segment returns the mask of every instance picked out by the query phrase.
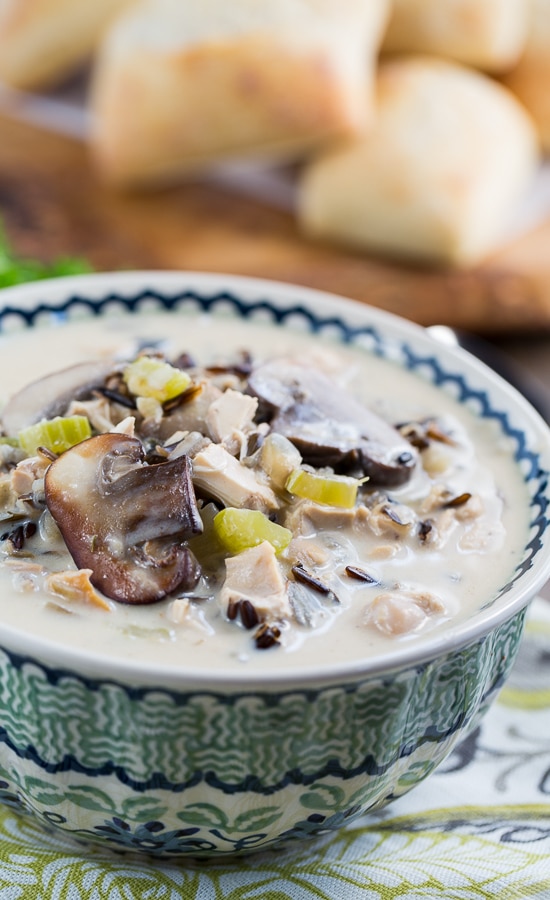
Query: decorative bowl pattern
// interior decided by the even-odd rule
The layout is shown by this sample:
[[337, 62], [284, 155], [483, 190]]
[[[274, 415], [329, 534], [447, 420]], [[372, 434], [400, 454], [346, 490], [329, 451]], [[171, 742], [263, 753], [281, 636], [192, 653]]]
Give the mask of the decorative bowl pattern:
[[448, 641], [440, 638], [418, 650], [410, 647], [387, 666], [356, 665], [336, 672], [325, 667], [301, 677], [269, 677], [255, 684], [194, 680], [189, 674], [140, 678], [115, 663], [109, 671], [82, 669], [70, 654], [57, 658], [47, 644], [13, 635], [0, 625], [0, 799], [79, 839], [156, 855], [195, 857], [248, 852], [319, 834], [396, 798], [423, 780], [480, 719], [506, 678], [519, 647], [526, 605], [549, 575], [548, 522], [550, 438], [542, 422], [502, 381], [459, 351], [448, 355], [419, 328], [369, 308], [299, 288], [221, 276], [145, 273], [110, 276], [85, 276], [5, 292], [0, 310], [0, 329], [15, 318], [31, 328], [41, 316], [62, 320], [76, 311], [99, 316], [114, 304], [136, 313], [150, 301], [175, 312], [189, 304], [206, 312], [223, 303], [238, 317], [268, 316], [276, 329], [297, 318], [312, 332], [332, 331], [344, 342], [361, 343], [377, 354], [390, 355], [476, 409], [478, 415], [492, 419], [511, 442], [531, 497], [531, 531], [520, 566], [494, 599]]

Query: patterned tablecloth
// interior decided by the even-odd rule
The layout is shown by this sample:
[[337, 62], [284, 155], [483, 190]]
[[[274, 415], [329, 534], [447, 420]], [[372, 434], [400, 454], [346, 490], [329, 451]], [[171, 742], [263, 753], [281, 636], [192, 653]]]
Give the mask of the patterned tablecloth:
[[378, 814], [364, 817], [342, 829], [283, 853], [274, 851], [232, 862], [188, 864], [147, 860], [76, 846], [41, 830], [8, 808], [0, 812], [0, 900], [219, 900], [429, 900], [476, 900], [480, 898], [550, 900], [550, 604], [538, 599], [531, 607], [526, 633], [512, 677], [482, 724], [425, 783]]

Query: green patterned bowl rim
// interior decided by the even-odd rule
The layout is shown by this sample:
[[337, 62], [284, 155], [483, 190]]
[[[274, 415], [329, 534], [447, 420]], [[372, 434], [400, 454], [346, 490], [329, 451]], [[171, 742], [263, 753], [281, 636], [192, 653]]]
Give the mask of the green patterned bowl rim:
[[[295, 323], [313, 333], [334, 337], [344, 344], [352, 344], [393, 360], [468, 405], [479, 417], [494, 420], [502, 435], [511, 440], [516, 460], [528, 488], [530, 500], [530, 530], [522, 559], [509, 581], [478, 612], [464, 621], [451, 624], [445, 632], [398, 646], [384, 657], [337, 664], [323, 663], [311, 668], [285, 667], [284, 671], [255, 676], [255, 686], [275, 691], [280, 686], [341, 682], [415, 666], [481, 639], [526, 606], [550, 577], [550, 527], [549, 510], [550, 430], [540, 416], [516, 390], [477, 359], [460, 348], [444, 346], [420, 326], [392, 314], [346, 298], [302, 286], [240, 276], [194, 272], [143, 271], [79, 275], [0, 290], [0, 337], [14, 330], [46, 323], [50, 327], [60, 327], [75, 315], [96, 317], [113, 308], [136, 315], [153, 309], [175, 311], [189, 306], [202, 314], [227, 310], [244, 319], [267, 321], [275, 328], [293, 327]], [[189, 687], [238, 688], [249, 684], [247, 673], [198, 673], [179, 667], [172, 669], [114, 659], [98, 654], [75, 652], [70, 648], [0, 624], [0, 645], [87, 677], [115, 678], [130, 684], [152, 684], [175, 688]]]

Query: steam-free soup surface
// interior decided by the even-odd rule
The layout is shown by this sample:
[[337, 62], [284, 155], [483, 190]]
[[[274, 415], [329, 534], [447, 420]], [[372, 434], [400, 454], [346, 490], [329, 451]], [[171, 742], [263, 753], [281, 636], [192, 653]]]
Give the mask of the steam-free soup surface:
[[[200, 671], [257, 672], [359, 660], [387, 653], [403, 642], [420, 642], [451, 627], [488, 602], [514, 571], [527, 530], [525, 489], [507, 441], [492, 422], [482, 420], [440, 390], [394, 364], [364, 351], [295, 331], [235, 319], [154, 313], [137, 317], [121, 315], [0, 336], [0, 371], [3, 403], [26, 384], [54, 370], [92, 359], [132, 360], [142, 345], [152, 346], [170, 361], [186, 352], [194, 357], [195, 374], [211, 363], [235, 363], [245, 350], [256, 363], [277, 359], [280, 372], [295, 364], [318, 370], [331, 380], [336, 397], [345, 391], [398, 430], [398, 438], [409, 443], [416, 460], [411, 478], [389, 487], [361, 479], [354, 508], [329, 505], [289, 493], [284, 486], [272, 485], [279, 508], [263, 512], [292, 533], [290, 542], [275, 554], [267, 547], [268, 564], [279, 572], [283, 592], [272, 607], [259, 602], [251, 625], [237, 587], [232, 594], [228, 573], [235, 550], [224, 548], [212, 569], [204, 559], [199, 579], [192, 589], [176, 590], [157, 602], [136, 605], [119, 602], [94, 589], [102, 602], [91, 602], [89, 593], [63, 588], [63, 574], [78, 571], [48, 513], [19, 548], [10, 536], [15, 523], [0, 508], [0, 621], [55, 642], [121, 659]], [[238, 462], [259, 473], [261, 445], [270, 428], [265, 424], [243, 427], [257, 439], [255, 448], [216, 435]], [[198, 507], [207, 525], [225, 504], [215, 497], [206, 500], [199, 489]], [[238, 382], [216, 372], [216, 390], [238, 390]], [[256, 636], [262, 626], [275, 630], [276, 639], [263, 646]], [[172, 449], [186, 435], [163, 435], [158, 444]], [[200, 469], [201, 452], [195, 445], [189, 453], [195, 476]], [[13, 476], [13, 464], [4, 464], [3, 483]], [[270, 486], [269, 472], [261, 471], [262, 484]], [[199, 563], [205, 546], [196, 545]], [[330, 467], [323, 466], [321, 475], [330, 477]]]

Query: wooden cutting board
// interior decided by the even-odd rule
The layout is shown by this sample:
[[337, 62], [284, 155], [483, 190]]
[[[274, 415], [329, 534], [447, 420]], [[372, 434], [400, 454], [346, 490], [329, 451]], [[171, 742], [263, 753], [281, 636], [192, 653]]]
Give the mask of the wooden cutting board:
[[424, 324], [442, 323], [490, 335], [550, 332], [550, 221], [515, 242], [479, 268], [461, 272], [436, 271], [391, 263], [303, 238], [291, 214], [226, 188], [200, 181], [140, 194], [119, 194], [99, 184], [82, 142], [0, 116], [0, 214], [16, 252], [46, 260], [68, 255], [84, 256], [98, 269], [150, 268], [185, 269], [245, 274], [297, 283], [335, 292], [391, 311]]

